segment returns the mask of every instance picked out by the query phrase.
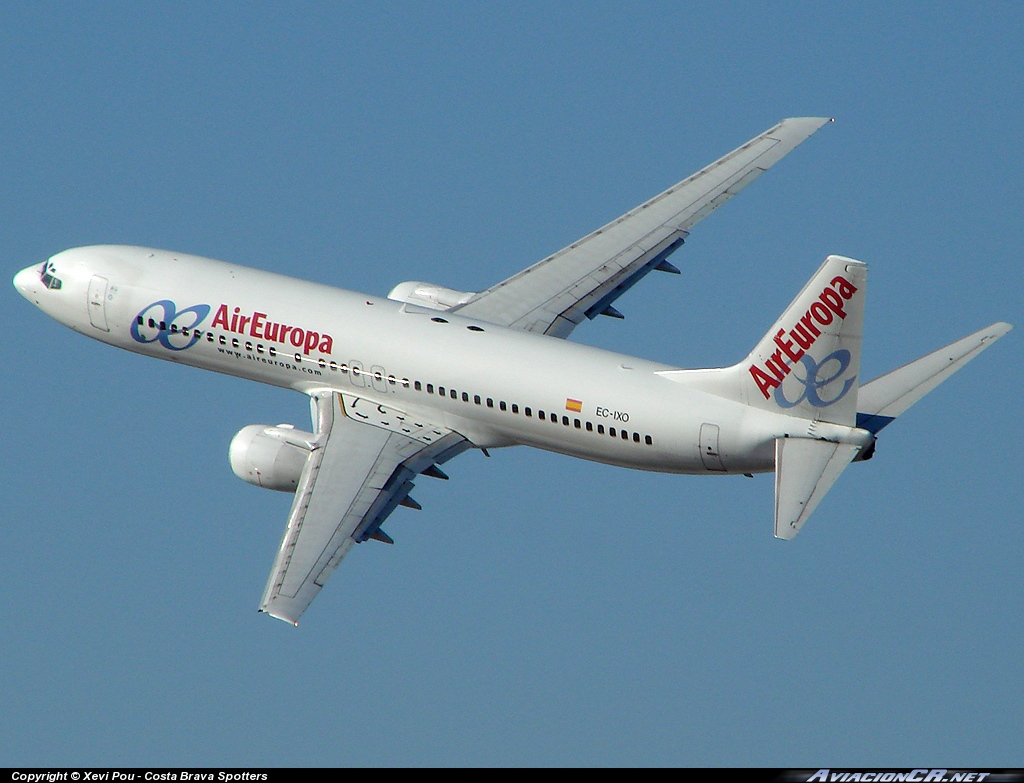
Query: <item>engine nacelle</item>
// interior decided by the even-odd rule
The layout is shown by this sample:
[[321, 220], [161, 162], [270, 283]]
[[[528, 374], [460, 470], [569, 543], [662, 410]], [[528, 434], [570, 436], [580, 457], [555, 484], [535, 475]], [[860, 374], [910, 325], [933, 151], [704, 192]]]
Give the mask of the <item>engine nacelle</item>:
[[244, 426], [233, 438], [229, 447], [229, 462], [235, 475], [253, 485], [278, 491], [295, 492], [302, 471], [314, 441], [314, 434], [294, 429], [291, 425], [257, 425]]
[[406, 281], [395, 286], [388, 295], [389, 299], [409, 304], [416, 305], [436, 310], [447, 310], [457, 305], [466, 303], [476, 293], [459, 291], [434, 284], [417, 281]]

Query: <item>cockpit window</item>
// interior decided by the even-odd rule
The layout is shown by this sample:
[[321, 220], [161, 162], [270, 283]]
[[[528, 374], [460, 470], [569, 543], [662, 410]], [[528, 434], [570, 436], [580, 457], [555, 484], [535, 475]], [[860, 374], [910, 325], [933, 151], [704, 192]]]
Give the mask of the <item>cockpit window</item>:
[[62, 281], [53, 274], [56, 271], [51, 261], [45, 262], [41, 271], [41, 280], [48, 289], [55, 290], [61, 289]]

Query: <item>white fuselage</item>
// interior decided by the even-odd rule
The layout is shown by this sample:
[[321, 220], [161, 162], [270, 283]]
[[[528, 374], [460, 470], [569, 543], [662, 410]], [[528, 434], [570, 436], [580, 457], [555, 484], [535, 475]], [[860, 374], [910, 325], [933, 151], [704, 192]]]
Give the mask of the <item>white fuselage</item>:
[[52, 317], [84, 335], [134, 352], [304, 392], [333, 389], [397, 408], [462, 434], [475, 446], [486, 448], [523, 444], [600, 462], [653, 471], [681, 473], [748, 473], [774, 470], [774, 439], [805, 427], [807, 423], [699, 391], [655, 374], [673, 367], [433, 310], [186, 254], [126, 246], [95, 246], [64, 251], [48, 261], [61, 288], [49, 288], [41, 279], [39, 264], [24, 270], [14, 279], [19, 291]]

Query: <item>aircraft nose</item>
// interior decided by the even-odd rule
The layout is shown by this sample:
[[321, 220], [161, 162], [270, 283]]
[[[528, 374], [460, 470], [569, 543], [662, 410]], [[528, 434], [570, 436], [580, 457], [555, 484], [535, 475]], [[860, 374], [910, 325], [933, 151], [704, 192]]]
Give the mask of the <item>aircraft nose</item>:
[[32, 301], [36, 289], [39, 285], [40, 281], [38, 265], [30, 267], [27, 267], [16, 274], [13, 281], [15, 287], [23, 297]]

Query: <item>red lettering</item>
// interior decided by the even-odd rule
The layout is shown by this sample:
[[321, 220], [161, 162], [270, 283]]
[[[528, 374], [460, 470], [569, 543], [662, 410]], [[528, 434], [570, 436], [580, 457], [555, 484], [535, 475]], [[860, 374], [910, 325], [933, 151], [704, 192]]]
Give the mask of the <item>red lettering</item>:
[[838, 276], [831, 281], [831, 285], [836, 287], [843, 299], [849, 300], [858, 289], [848, 280], [841, 276]]
[[252, 319], [252, 323], [250, 329], [250, 335], [259, 338], [263, 337], [261, 326], [261, 321], [266, 318], [266, 313], [255, 312]]
[[320, 336], [318, 332], [314, 331], [308, 331], [305, 336], [304, 352], [308, 355], [312, 349], [317, 348]]
[[810, 307], [809, 312], [821, 325], [829, 325], [834, 319], [832, 311], [819, 301], [815, 301]]
[[840, 295], [831, 289], [827, 288], [821, 293], [819, 299], [835, 313], [841, 318], [845, 319], [846, 315], [842, 308], [843, 300]]
[[211, 327], [215, 327], [220, 326], [227, 330], [229, 329], [227, 318], [228, 312], [226, 304], [221, 304], [218, 309], [212, 322]]
[[778, 347], [782, 349], [792, 362], [796, 362], [804, 355], [804, 351], [800, 350], [796, 352], [793, 351], [793, 342], [789, 340], [784, 339], [783, 335], [785, 334], [784, 330], [780, 329], [775, 336], [774, 341]]
[[240, 307], [233, 307], [234, 313], [229, 315], [229, 306], [222, 303], [217, 309], [211, 324], [211, 328], [219, 328], [233, 332], [280, 343], [290, 342], [295, 347], [303, 350], [307, 355], [313, 351], [330, 354], [333, 350], [333, 338], [329, 335], [268, 320], [267, 313], [255, 311], [250, 315], [242, 315]]
[[811, 344], [813, 344], [814, 340], [821, 334], [820, 330], [812, 323], [810, 310], [808, 310], [800, 320], [800, 324], [806, 327], [807, 331], [812, 335]]
[[758, 367], [751, 365], [749, 370], [757, 385], [766, 400], [770, 398], [770, 389], [778, 387], [780, 385], [779, 381], [767, 375]]
[[766, 362], [765, 365], [771, 373], [772, 372], [781, 382], [790, 371], [789, 368], [782, 359], [780, 351], [776, 351]]
[[809, 333], [803, 324], [798, 323], [790, 333], [790, 334], [803, 350], [809, 349], [814, 342], [814, 338]]

